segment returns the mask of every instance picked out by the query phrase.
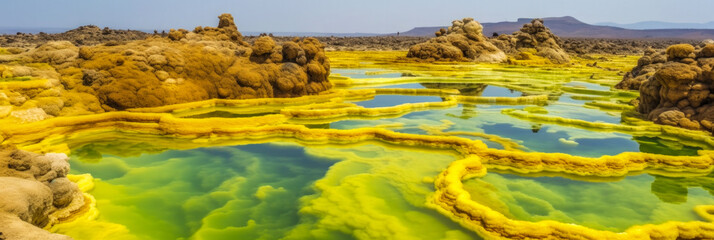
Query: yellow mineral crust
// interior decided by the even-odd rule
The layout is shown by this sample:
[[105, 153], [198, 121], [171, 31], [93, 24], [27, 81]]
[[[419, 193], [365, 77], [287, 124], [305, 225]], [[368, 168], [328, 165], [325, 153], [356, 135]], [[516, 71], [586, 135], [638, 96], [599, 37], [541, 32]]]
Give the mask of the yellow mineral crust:
[[[289, 99], [282, 98], [266, 99], [252, 99], [240, 100], [218, 99], [150, 108], [139, 108], [127, 110], [131, 112], [144, 112], [148, 113], [171, 112], [180, 116], [195, 114], [202, 109], [207, 111], [211, 108], [222, 107], [232, 107], [239, 108], [242, 113], [279, 112], [289, 118], [296, 119], [327, 119], [344, 118], [349, 116], [356, 117], [373, 117], [398, 115], [420, 110], [440, 109], [454, 107], [460, 103], [473, 104], [528, 105], [528, 104], [537, 105], [547, 104], [548, 96], [544, 95], [513, 97], [496, 97], [460, 96], [458, 90], [452, 89], [359, 89], [357, 90], [334, 90], [317, 96], [306, 96]], [[378, 95], [388, 95], [386, 94], [399, 95], [432, 96], [439, 96], [443, 98], [441, 102], [407, 103], [389, 107], [367, 108], [351, 103], [345, 103], [346, 100], [369, 100]]]
[[[454, 162], [433, 180], [436, 188], [427, 204], [462, 225], [488, 238], [541, 239], [714, 239], [714, 224], [707, 222], [668, 222], [663, 224], [634, 226], [622, 233], [597, 230], [577, 225], [553, 221], [528, 222], [511, 219], [496, 211], [473, 201], [461, 182], [467, 178], [484, 176], [489, 169], [495, 172], [503, 170], [532, 175], [551, 174], [573, 178], [615, 178], [634, 174], [649, 173], [667, 176], [700, 176], [710, 174], [714, 166], [714, 151], [699, 151], [697, 156], [672, 156], [631, 152], [593, 158], [581, 157], [560, 153], [525, 152], [519, 141], [490, 134], [462, 131], [446, 131], [453, 123], [444, 120], [442, 126], [419, 126], [430, 135], [400, 133], [387, 129], [403, 127], [403, 123], [348, 130], [310, 128], [295, 123], [329, 123], [346, 118], [383, 118], [417, 111], [453, 107], [459, 104], [542, 105], [564, 93], [575, 94], [572, 98], [594, 101], [586, 105], [615, 111], [628, 110], [626, 105], [610, 101], [630, 100], [637, 95], [630, 92], [610, 92], [562, 86], [556, 79], [527, 79], [528, 85], [518, 85], [525, 80], [508, 74], [536, 73], [560, 74], [560, 69], [543, 69], [489, 65], [432, 63], [428, 64], [410, 62], [397, 57], [400, 53], [341, 53], [329, 53], [337, 67], [362, 67], [366, 61], [368, 66], [381, 67], [384, 61], [399, 68], [399, 72], [416, 73], [416, 77], [359, 79], [330, 76], [336, 86], [393, 84], [404, 83], [462, 82], [473, 77], [475, 82], [507, 87], [525, 93], [520, 97], [496, 97], [464, 96], [456, 89], [335, 89], [314, 95], [294, 98], [268, 98], [239, 100], [215, 99], [149, 108], [137, 108], [114, 112], [77, 116], [60, 116], [30, 123], [18, 123], [11, 118], [0, 119], [0, 125], [11, 126], [0, 129], [0, 144], [11, 144], [23, 149], [36, 152], [68, 152], [70, 147], [63, 143], [67, 141], [89, 142], [110, 137], [113, 131], [128, 135], [150, 136], [173, 148], [193, 148], [210, 144], [270, 142], [276, 139], [294, 141], [307, 145], [331, 144], [344, 146], [377, 142], [392, 147], [409, 147], [427, 151], [434, 149], [454, 153], [463, 158]], [[505, 109], [502, 114], [533, 122], [551, 123], [596, 131], [622, 132], [635, 136], [654, 136], [710, 149], [714, 144], [712, 136], [701, 132], [654, 124], [631, 112], [623, 111], [621, 124], [594, 122], [546, 115], [547, 109], [531, 107], [525, 110]], [[70, 213], [57, 213], [55, 226], [112, 224], [94, 221], [98, 213], [90, 195], [85, 194], [86, 205]], [[388, 107], [366, 108], [350, 102], [368, 100], [387, 94], [442, 97], [440, 102], [407, 103]], [[114, 230], [91, 233], [77, 233], [73, 235], [94, 234], [99, 238], [130, 239], [127, 228], [120, 225], [105, 226], [100, 228]], [[51, 88], [52, 80], [29, 80], [0, 84], [0, 90], [14, 88]], [[234, 118], [187, 118], [199, 114], [208, 113], [218, 109], [244, 114], [265, 114], [261, 116]], [[704, 219], [714, 221], [714, 206], [697, 206], [694, 211]], [[85, 192], [91, 189], [91, 180], [81, 176], [69, 176]], [[483, 142], [458, 136], [475, 136], [500, 144], [505, 150], [489, 149]], [[593, 69], [564, 69], [561, 74], [590, 74]], [[601, 78], [586, 82], [607, 84], [618, 80]]]
[[93, 219], [97, 217], [99, 213], [96, 207], [96, 201], [93, 196], [87, 193], [89, 191], [93, 189], [94, 185], [93, 178], [88, 174], [83, 174], [81, 175], [68, 175], [67, 178], [78, 185], [79, 189], [82, 191], [84, 199], [83, 205], [79, 206], [71, 206], [52, 213], [49, 217], [51, 220], [51, 224], [48, 224], [46, 228], [48, 229], [55, 225], [75, 221], [75, 220], [84, 218]]
[[420, 125], [419, 128], [432, 135], [459, 136], [472, 136], [482, 138], [498, 144], [502, 146], [506, 150], [515, 151], [519, 151], [527, 149], [519, 143], [511, 139], [492, 134], [488, 134], [480, 132], [456, 131], [443, 132], [455, 124], [448, 120], [440, 120], [443, 124], [439, 126]]
[[393, 115], [410, 112], [422, 109], [448, 108], [458, 105], [458, 101], [452, 97], [447, 97], [445, 101], [439, 102], [409, 103], [389, 107], [367, 108], [350, 103], [347, 103], [334, 106], [337, 108], [329, 108], [330, 106], [316, 106], [310, 105], [302, 107], [288, 108], [282, 110], [281, 113], [287, 116], [295, 118], [333, 118], [353, 115], [354, 116], [374, 116]]
[[[91, 195], [87, 193], [94, 188], [94, 178], [88, 174], [81, 175], [68, 175], [69, 179], [77, 184], [85, 197], [85, 205], [79, 211], [73, 212], [63, 218], [57, 218], [53, 223], [46, 226], [45, 230], [55, 233], [77, 236], [83, 236], [87, 239], [120, 239], [125, 240], [138, 238], [129, 234], [129, 230], [123, 225], [106, 222], [97, 221], [100, 213], [96, 206], [96, 199]], [[101, 229], [101, 231], [88, 231], [72, 232], [75, 229]], [[73, 226], [81, 226], [92, 226], [90, 227], [79, 227], [73, 228]], [[56, 214], [51, 216], [53, 218]]]
[[[479, 157], [471, 156], [454, 162], [436, 178], [435, 183], [436, 192], [430, 197], [428, 205], [465, 227], [477, 232], [489, 239], [621, 239], [714, 239], [714, 223], [708, 222], [667, 222], [663, 224], [634, 226], [621, 233], [597, 230], [578, 225], [553, 221], [546, 221], [532, 222], [509, 219], [502, 214], [472, 200], [469, 192], [464, 189], [462, 181], [468, 178], [485, 176], [486, 168]], [[604, 160], [604, 164], [592, 169], [592, 174], [605, 175], [615, 172], [626, 173], [626, 171], [620, 171], [624, 166], [605, 164], [609, 160]], [[631, 163], [647, 161], [643, 156], [635, 157], [629, 153], [623, 157], [622, 161]], [[706, 209], [712, 209], [711, 205], [705, 208], [701, 206], [697, 208], [700, 213]], [[582, 162], [574, 161], [569, 166], [581, 166]], [[711, 157], [706, 157], [711, 165]], [[570, 158], [563, 156], [562, 160]], [[627, 156], [635, 158], [628, 160]]]
[[653, 122], [645, 121], [629, 112], [622, 113], [622, 122], [628, 124], [618, 124], [599, 122], [591, 122], [578, 119], [574, 119], [530, 113], [526, 111], [513, 109], [503, 109], [502, 114], [517, 118], [536, 122], [547, 123], [553, 123], [561, 125], [570, 126], [596, 131], [612, 131], [621, 132], [637, 136], [656, 136], [660, 138], [686, 142], [690, 145], [708, 148], [714, 146], [714, 137], [710, 134], [702, 131], [685, 129], [671, 126], [655, 124]]
[[581, 226], [548, 221], [534, 223], [507, 219], [503, 215], [470, 200], [467, 192], [462, 188], [461, 179], [470, 176], [482, 176], [486, 170], [484, 165], [524, 172], [557, 172], [585, 176], [603, 177], [622, 176], [631, 172], [650, 171], [672, 175], [685, 174], [706, 174], [712, 170], [714, 152], [700, 151], [700, 156], [670, 156], [642, 153], [625, 153], [597, 158], [578, 157], [560, 153], [529, 153], [514, 151], [489, 149], [483, 142], [452, 136], [440, 136], [400, 133], [381, 128], [365, 128], [350, 130], [322, 129], [311, 129], [301, 125], [283, 124], [287, 117], [277, 114], [247, 118], [225, 119], [220, 118], [192, 119], [179, 118], [167, 113], [114, 112], [93, 115], [70, 117], [59, 117], [0, 130], [4, 138], [2, 144], [15, 144], [19, 147], [38, 152], [48, 151], [54, 138], [85, 132], [113, 130], [138, 133], [159, 134], [188, 138], [222, 138], [254, 140], [276, 138], [294, 139], [314, 144], [351, 144], [376, 141], [399, 146], [453, 150], [467, 158], [455, 162], [435, 180], [437, 192], [431, 200], [433, 206], [470, 229], [477, 230], [488, 236], [498, 236], [518, 239], [535, 238], [599, 238], [629, 239], [646, 237], [672, 239], [679, 237], [687, 239], [698, 237], [702, 238], [713, 237], [714, 226], [709, 223], [698, 222], [637, 226], [623, 234], [592, 230]]
[[624, 176], [631, 172], [647, 171], [657, 173], [661, 175], [669, 175], [676, 176], [680, 173], [692, 173], [707, 174], [712, 171], [714, 164], [711, 151], [700, 151], [700, 156], [673, 156], [634, 152], [627, 152], [612, 156], [602, 156], [598, 158], [593, 158], [574, 156], [568, 154], [560, 153], [522, 152], [488, 149], [476, 151], [474, 155], [480, 156], [484, 164], [498, 168], [506, 168], [513, 171], [522, 173], [559, 172], [582, 176], [605, 177], [611, 177]]
[[512, 105], [528, 105], [526, 104], [541, 105], [547, 103], [548, 99], [548, 95], [536, 95], [534, 96], [510, 97], [492, 97], [470, 96], [458, 96], [457, 98], [460, 103], [468, 103], [477, 104], [475, 103], [484, 104], [489, 104]]
[[714, 206], [708, 205], [701, 205], [703, 206], [699, 206], [695, 207], [694, 211], [701, 217], [707, 220], [707, 221], [714, 222]]

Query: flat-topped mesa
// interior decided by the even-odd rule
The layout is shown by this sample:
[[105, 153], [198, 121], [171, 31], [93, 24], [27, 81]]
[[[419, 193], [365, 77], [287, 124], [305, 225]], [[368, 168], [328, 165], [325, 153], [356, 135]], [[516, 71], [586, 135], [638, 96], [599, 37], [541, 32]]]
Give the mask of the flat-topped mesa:
[[662, 64], [654, 73], [641, 83], [639, 88], [640, 92], [638, 111], [646, 115], [648, 119], [660, 124], [677, 126], [689, 129], [699, 129], [714, 132], [714, 83], [714, 44], [707, 44], [698, 49], [689, 44], [676, 44], [666, 49], [667, 62]]
[[428, 60], [474, 61], [477, 62], [503, 62], [507, 59], [505, 53], [489, 42], [482, 34], [483, 26], [478, 22], [473, 20], [473, 18], [465, 18], [462, 20], [456, 20], [452, 22], [452, 26], [447, 29], [442, 29], [434, 34], [437, 36], [426, 42], [417, 44], [410, 48], [407, 57]]
[[[57, 71], [53, 76], [61, 81], [56, 90], [62, 93], [53, 95], [61, 102], [52, 108], [57, 110], [50, 114], [55, 116], [119, 110], [144, 107], [152, 107], [218, 98], [225, 99], [269, 98], [274, 97], [295, 97], [322, 92], [332, 87], [327, 78], [330, 71], [330, 65], [324, 51], [324, 45], [314, 38], [296, 39], [278, 45], [270, 36], [261, 37], [252, 45], [244, 41], [230, 14], [224, 14], [219, 17], [218, 27], [198, 27], [192, 32], [182, 29], [170, 31], [167, 37], [157, 35], [141, 40], [82, 47], [78, 48], [69, 42], [50, 42], [28, 52], [12, 56], [17, 62], [34, 63], [47, 63]], [[34, 95], [27, 92], [7, 93], [26, 100], [13, 105], [13, 111], [29, 109], [38, 104], [24, 105], [34, 100]]]
[[529, 23], [524, 24], [520, 30], [515, 32], [511, 35], [503, 34], [492, 40], [493, 43], [506, 53], [513, 54], [518, 54], [516, 58], [527, 58], [527, 54], [533, 54], [547, 59], [554, 63], [567, 63], [571, 60], [569, 56], [561, 47], [562, 42], [560, 38], [551, 32], [544, 24], [543, 19], [534, 19]]

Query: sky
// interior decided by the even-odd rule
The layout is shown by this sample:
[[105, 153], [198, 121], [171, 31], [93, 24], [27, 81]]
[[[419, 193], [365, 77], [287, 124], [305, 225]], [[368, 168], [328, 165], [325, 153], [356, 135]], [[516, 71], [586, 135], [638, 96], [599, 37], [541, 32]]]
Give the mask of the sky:
[[240, 31], [263, 32], [393, 33], [421, 26], [448, 26], [452, 20], [470, 17], [482, 22], [514, 21], [518, 18], [573, 16], [587, 23], [611, 22], [622, 23], [631, 23], [643, 21], [658, 21], [700, 23], [714, 21], [714, 0], [665, 1], [661, 0], [488, 0], [444, 0], [440, 1], [414, 0], [256, 0], [249, 1], [234, 0], [0, 0], [3, 9], [0, 15], [0, 27], [35, 28], [72, 28], [88, 24], [119, 29], [134, 29], [145, 30], [179, 28], [192, 29], [196, 26], [217, 26], [217, 16], [223, 13], [232, 13]]

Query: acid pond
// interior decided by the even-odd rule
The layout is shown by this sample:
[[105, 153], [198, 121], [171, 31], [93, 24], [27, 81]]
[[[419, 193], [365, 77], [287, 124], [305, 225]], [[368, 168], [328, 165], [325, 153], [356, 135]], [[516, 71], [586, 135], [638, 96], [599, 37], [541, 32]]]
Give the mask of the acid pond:
[[414, 63], [403, 59], [404, 52], [329, 52], [335, 89], [325, 94], [290, 99], [214, 100], [109, 114], [56, 118], [20, 128], [7, 140], [27, 150], [69, 152], [73, 178], [94, 200], [86, 212], [48, 229], [80, 239], [454, 239], [552, 237], [643, 239], [653, 236], [677, 237], [681, 234], [711, 234], [714, 184], [711, 171], [714, 141], [707, 133], [660, 126], [644, 121], [628, 104], [638, 94], [611, 88], [636, 62], [636, 57], [606, 56], [609, 70], [585, 66], [587, 59], [577, 59], [571, 65], [518, 65], [458, 63]]

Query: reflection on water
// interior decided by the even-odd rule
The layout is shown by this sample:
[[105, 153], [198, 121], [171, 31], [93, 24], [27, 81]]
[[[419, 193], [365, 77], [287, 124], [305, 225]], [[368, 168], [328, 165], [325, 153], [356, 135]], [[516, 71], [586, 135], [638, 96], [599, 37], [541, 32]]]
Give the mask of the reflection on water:
[[512, 218], [531, 221], [556, 220], [567, 223], [574, 223], [598, 229], [614, 231], [623, 231], [631, 226], [652, 223], [657, 224], [669, 221], [684, 221], [701, 220], [692, 210], [695, 206], [714, 203], [711, 186], [706, 187], [697, 184], [697, 178], [691, 179], [691, 182], [680, 183], [667, 178], [645, 174], [627, 177], [609, 182], [597, 182], [577, 181], [559, 177], [525, 177], [509, 174], [499, 174], [491, 172], [482, 178], [465, 181], [466, 188], [472, 195], [473, 200], [486, 205]]
[[522, 92], [511, 89], [495, 86], [491, 86], [487, 84], [479, 83], [454, 83], [450, 82], [448, 83], [420, 83], [423, 87], [433, 89], [455, 89], [459, 90], [460, 94], [464, 96], [473, 96], [496, 97], [516, 97], [524, 95]]
[[587, 138], [587, 137], [572, 139], [568, 133], [563, 131], [553, 130], [547, 125], [541, 126], [534, 132], [532, 128], [517, 128], [510, 124], [492, 124], [483, 126], [484, 132], [509, 138], [522, 140], [524, 145], [531, 150], [541, 152], [558, 152], [589, 157], [597, 157], [603, 155], [615, 155], [624, 152], [638, 151], [638, 144], [626, 138], [621, 137], [605, 138]]
[[662, 201], [673, 204], [683, 204], [691, 202], [691, 198], [696, 194], [698, 187], [708, 192], [709, 194], [714, 196], [714, 173], [711, 173], [707, 176], [683, 178], [659, 176], [655, 176], [655, 180], [651, 183], [652, 193], [656, 195]]
[[391, 72], [378, 69], [344, 69], [334, 68], [330, 70], [330, 74], [335, 74], [356, 79], [377, 78], [394, 78], [401, 77], [404, 75], [399, 72]]
[[[98, 221], [124, 225], [132, 236], [118, 236], [117, 239], [186, 239], [352, 239], [356, 236], [391, 239], [403, 237], [437, 239], [479, 239], [476, 234], [463, 229], [447, 218], [424, 206], [424, 199], [433, 189], [432, 183], [423, 181], [424, 176], [434, 176], [455, 158], [446, 154], [390, 149], [372, 144], [348, 148], [318, 147], [306, 148], [292, 144], [283, 143], [201, 148], [184, 150], [170, 150], [131, 157], [105, 154], [104, 149], [113, 152], [111, 143], [137, 146], [133, 141], [90, 144], [77, 148], [76, 153], [93, 152], [100, 154], [99, 160], [81, 155], [72, 155], [72, 173], [90, 173], [97, 179], [95, 189], [91, 192], [97, 199], [97, 205], [102, 215]], [[149, 152], [159, 147], [146, 144]], [[389, 225], [374, 224], [389, 219]], [[78, 239], [85, 239], [80, 236], [72, 236]]]
[[[545, 107], [549, 114], [553, 116], [558, 116], [573, 119], [578, 119], [593, 122], [620, 123], [621, 119], [620, 115], [613, 115], [599, 110], [588, 108], [581, 107], [576, 107], [568, 104], [560, 104], [556, 103]], [[577, 108], [577, 112], [573, 109]]]
[[212, 112], [211, 112], [200, 114], [189, 116], [186, 117], [189, 118], [209, 118], [213, 117], [226, 118], [240, 118], [249, 117], [262, 116], [270, 114], [274, 114], [277, 112], [260, 113], [246, 114], [234, 113], [223, 111], [214, 111]]
[[373, 99], [365, 101], [355, 102], [355, 104], [368, 108], [394, 106], [406, 103], [434, 102], [441, 102], [443, 98], [436, 96], [418, 96], [396, 95], [376, 95]]
[[579, 81], [572, 81], [574, 82], [565, 83], [564, 86], [568, 86], [577, 88], [588, 89], [604, 91], [608, 91], [612, 88], [608, 86], [604, 86], [597, 84]]
[[696, 156], [698, 151], [703, 149], [700, 147], [695, 147], [683, 145], [682, 143], [676, 141], [668, 140], [663, 139], [654, 137], [646, 137], [641, 136], [637, 137], [634, 137], [634, 140], [638, 142], [640, 146], [639, 151], [642, 152], [660, 154], [669, 155]]

